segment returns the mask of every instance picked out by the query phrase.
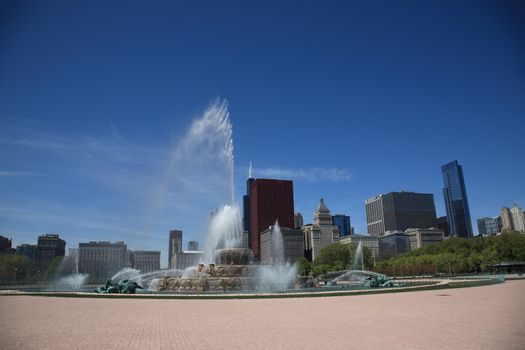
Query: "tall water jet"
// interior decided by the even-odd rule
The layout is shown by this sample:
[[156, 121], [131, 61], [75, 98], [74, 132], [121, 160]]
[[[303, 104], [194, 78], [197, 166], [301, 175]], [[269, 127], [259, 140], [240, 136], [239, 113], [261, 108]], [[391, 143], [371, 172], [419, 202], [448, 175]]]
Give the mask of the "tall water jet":
[[352, 270], [364, 270], [364, 263], [363, 254], [362, 243], [360, 240], [359, 242], [355, 252], [352, 268]]
[[161, 214], [165, 217], [177, 217], [178, 226], [196, 236], [200, 234], [203, 241], [209, 229], [209, 223], [206, 219], [211, 211], [219, 209], [225, 205], [234, 206], [234, 176], [233, 131], [226, 100], [217, 99], [198, 118], [194, 119], [188, 129], [178, 141], [174, 142], [168, 154], [163, 175], [156, 184], [155, 189], [151, 192], [146, 231], [152, 230]]
[[204, 162], [217, 161], [224, 164], [228, 179], [228, 195], [227, 204], [234, 204], [234, 172], [233, 135], [232, 124], [230, 120], [227, 100], [222, 100], [217, 99], [204, 113], [202, 117], [193, 122], [188, 132], [177, 147], [175, 154], [174, 161], [179, 165], [179, 161], [185, 159], [189, 163], [193, 163], [188, 165], [193, 165], [199, 162]]
[[272, 251], [273, 265], [264, 265], [259, 268], [259, 274], [260, 282], [259, 289], [265, 291], [283, 291], [291, 287], [297, 276], [297, 266], [286, 261], [284, 247], [284, 242], [281, 230], [277, 221], [272, 229], [271, 237], [272, 241], [271, 248], [272, 246]]
[[54, 278], [53, 283], [57, 289], [71, 289], [69, 288], [78, 289], [84, 285], [88, 278], [88, 274], [80, 274], [78, 271], [78, 250], [72, 250], [71, 254], [63, 258], [60, 263], [58, 267]]
[[284, 243], [282, 235], [282, 232], [278, 223], [278, 221], [276, 221], [274, 226], [272, 230], [272, 256], [274, 265], [281, 265], [285, 264], [284, 249]]
[[191, 192], [192, 196], [203, 197], [193, 214], [198, 216], [198, 211], [209, 205], [208, 209], [219, 208], [212, 214], [204, 244], [204, 251], [203, 262], [211, 263], [216, 249], [234, 247], [240, 247], [242, 243], [242, 223], [240, 211], [234, 200], [234, 161], [233, 134], [232, 125], [229, 114], [227, 101], [218, 99], [208, 108], [200, 118], [195, 120], [185, 136], [178, 144], [171, 163], [171, 170], [178, 181], [174, 184], [175, 188], [182, 183], [187, 185], [182, 192]]
[[217, 211], [213, 213], [204, 247], [203, 262], [206, 263], [214, 263], [215, 251], [222, 248], [233, 248], [242, 246], [242, 221], [239, 208], [237, 205], [226, 205]]

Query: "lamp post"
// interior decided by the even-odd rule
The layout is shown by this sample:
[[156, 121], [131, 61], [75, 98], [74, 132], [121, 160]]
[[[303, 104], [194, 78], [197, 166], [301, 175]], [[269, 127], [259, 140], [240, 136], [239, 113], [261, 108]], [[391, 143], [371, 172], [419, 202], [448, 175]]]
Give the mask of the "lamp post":
[[13, 269], [14, 273], [13, 282], [17, 281], [16, 280], [18, 268], [16, 267]]

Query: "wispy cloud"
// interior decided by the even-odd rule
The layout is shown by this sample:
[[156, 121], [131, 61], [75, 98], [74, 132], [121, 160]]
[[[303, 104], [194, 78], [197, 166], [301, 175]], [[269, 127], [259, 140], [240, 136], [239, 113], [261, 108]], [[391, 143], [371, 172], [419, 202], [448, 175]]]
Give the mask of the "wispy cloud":
[[[160, 139], [146, 145], [140, 144], [120, 133], [115, 125], [109, 124], [109, 132], [90, 134], [75, 131], [66, 133], [54, 131], [45, 125], [40, 125], [0, 122], [0, 158], [4, 159], [0, 176], [18, 176], [15, 186], [2, 188], [0, 199], [0, 230], [11, 229], [22, 237], [28, 236], [26, 232], [45, 229], [59, 231], [72, 244], [88, 238], [92, 239], [125, 240], [133, 249], [147, 244], [155, 249], [166, 246], [166, 236], [169, 230], [176, 227], [184, 230], [186, 239], [202, 239], [205, 233], [210, 212], [228, 201], [232, 163], [229, 156], [233, 150], [231, 139], [231, 129], [225, 104], [215, 104], [199, 118], [195, 120], [183, 138], [163, 145]], [[41, 181], [21, 177], [45, 174]], [[32, 191], [18, 191], [28, 186]]]
[[334, 167], [328, 167], [294, 168], [268, 167], [270, 168], [258, 168], [254, 170], [255, 177], [270, 177], [310, 181], [310, 182], [323, 181], [339, 182], [352, 180], [352, 174], [345, 169]]
[[45, 176], [45, 174], [33, 172], [25, 171], [4, 171], [0, 170], [0, 176], [8, 176], [12, 177], [25, 176]]

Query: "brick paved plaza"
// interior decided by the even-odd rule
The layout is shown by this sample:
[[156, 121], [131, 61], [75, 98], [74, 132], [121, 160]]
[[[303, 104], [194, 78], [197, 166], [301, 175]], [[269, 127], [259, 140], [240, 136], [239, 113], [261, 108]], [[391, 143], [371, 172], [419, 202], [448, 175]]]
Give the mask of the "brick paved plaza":
[[10, 296], [0, 296], [0, 309], [1, 349], [250, 349], [497, 349], [525, 349], [525, 281], [510, 281], [503, 284], [471, 288], [356, 296], [288, 299], [216, 300], [98, 299]]

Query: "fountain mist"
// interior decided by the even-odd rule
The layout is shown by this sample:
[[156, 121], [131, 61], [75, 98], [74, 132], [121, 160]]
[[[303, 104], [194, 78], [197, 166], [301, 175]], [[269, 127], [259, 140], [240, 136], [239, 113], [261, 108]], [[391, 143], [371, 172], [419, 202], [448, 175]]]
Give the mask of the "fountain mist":
[[227, 248], [242, 247], [242, 223], [239, 206], [235, 205], [226, 205], [222, 208], [213, 214], [204, 246], [204, 253], [202, 261], [206, 263], [214, 262], [215, 250], [222, 248]]
[[61, 261], [58, 267], [53, 283], [56, 289], [78, 289], [84, 285], [88, 278], [88, 274], [82, 274], [78, 272], [78, 250], [72, 250], [72, 252], [69, 256], [65, 256]]
[[273, 265], [264, 265], [260, 267], [259, 271], [260, 285], [260, 289], [270, 291], [283, 291], [287, 289], [292, 285], [296, 278], [297, 272], [297, 267], [295, 264], [291, 264], [285, 261], [284, 242], [281, 229], [277, 221], [272, 230], [272, 249]]
[[197, 234], [202, 233], [200, 239], [204, 242], [209, 227], [207, 218], [212, 210], [218, 210], [225, 205], [234, 206], [234, 156], [232, 128], [226, 100], [217, 99], [197, 118], [193, 120], [188, 129], [172, 146], [168, 152], [164, 170], [151, 193], [148, 207], [145, 231], [154, 231], [158, 225], [159, 219], [163, 221], [176, 217], [178, 226], [198, 238]]

